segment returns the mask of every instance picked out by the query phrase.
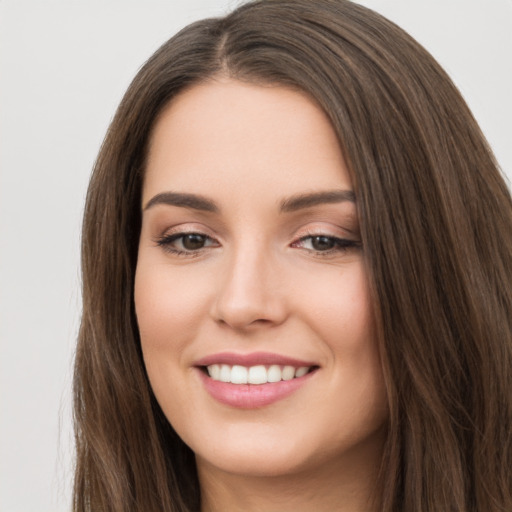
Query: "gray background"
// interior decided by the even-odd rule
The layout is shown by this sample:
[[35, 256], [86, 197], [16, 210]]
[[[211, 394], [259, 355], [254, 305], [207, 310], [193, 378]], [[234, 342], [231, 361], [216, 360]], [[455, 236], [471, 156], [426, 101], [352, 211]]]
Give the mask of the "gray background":
[[[179, 28], [196, 19], [224, 13], [240, 1], [214, 0], [0, 0], [0, 511], [5, 512], [55, 512], [69, 510], [72, 467], [72, 439], [70, 397], [72, 359], [80, 312], [79, 270], [79, 231], [88, 177], [103, 136], [123, 92], [144, 60]], [[512, 176], [512, 0], [361, 0], [399, 24], [425, 45], [448, 71], [462, 91], [508, 176]]]

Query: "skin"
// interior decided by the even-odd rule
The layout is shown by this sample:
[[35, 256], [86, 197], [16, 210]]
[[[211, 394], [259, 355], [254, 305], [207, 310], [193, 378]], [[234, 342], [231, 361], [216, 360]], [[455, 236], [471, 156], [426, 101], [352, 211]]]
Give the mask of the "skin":
[[[152, 135], [143, 191], [143, 218], [135, 286], [135, 303], [145, 363], [152, 388], [169, 422], [196, 454], [203, 510], [286, 511], [370, 511], [377, 502], [371, 500], [385, 436], [387, 400], [375, 336], [355, 202], [349, 199], [352, 183], [334, 132], [324, 112], [304, 94], [279, 86], [262, 86], [243, 83], [221, 76], [180, 93], [163, 112]], [[194, 364], [201, 358], [222, 352], [249, 354], [261, 351], [313, 362], [317, 369], [300, 388], [287, 397], [264, 407], [240, 408], [220, 403], [206, 391], [200, 371]], [[327, 191], [345, 191], [344, 197], [282, 212], [283, 203], [296, 196]], [[193, 194], [214, 202], [218, 212], [195, 208], [198, 204], [165, 204], [154, 197], [167, 192]], [[204, 234], [192, 251], [179, 232]], [[335, 239], [347, 240], [342, 248]]]

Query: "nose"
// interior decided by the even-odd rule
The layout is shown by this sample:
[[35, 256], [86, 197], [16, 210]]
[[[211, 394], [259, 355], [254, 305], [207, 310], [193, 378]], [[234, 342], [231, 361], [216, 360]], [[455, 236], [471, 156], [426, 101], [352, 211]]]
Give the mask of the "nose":
[[272, 256], [261, 250], [247, 250], [236, 253], [227, 261], [225, 267], [219, 276], [219, 285], [212, 309], [212, 316], [218, 322], [238, 330], [263, 326], [279, 325], [284, 321], [287, 315], [286, 297], [282, 279], [282, 274]]

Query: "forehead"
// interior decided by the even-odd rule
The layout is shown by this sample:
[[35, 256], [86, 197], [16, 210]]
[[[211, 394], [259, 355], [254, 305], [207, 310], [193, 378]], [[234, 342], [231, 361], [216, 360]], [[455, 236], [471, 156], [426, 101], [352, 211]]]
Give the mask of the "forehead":
[[231, 79], [223, 78], [193, 86], [180, 94], [169, 104], [159, 117], [151, 137], [144, 186], [144, 200], [167, 189], [195, 192], [208, 195], [215, 189], [222, 189], [225, 195], [245, 193], [268, 195], [272, 191], [291, 195], [295, 193], [336, 188], [351, 189], [351, 182], [336, 135], [325, 113], [306, 94], [280, 86], [264, 86], [244, 83]]

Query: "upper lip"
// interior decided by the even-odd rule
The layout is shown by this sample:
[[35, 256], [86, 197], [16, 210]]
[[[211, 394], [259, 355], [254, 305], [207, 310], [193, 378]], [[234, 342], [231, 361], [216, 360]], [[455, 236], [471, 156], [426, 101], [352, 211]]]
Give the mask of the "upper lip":
[[247, 354], [240, 354], [228, 352], [222, 352], [203, 357], [195, 362], [194, 366], [209, 366], [215, 364], [238, 365], [248, 367], [259, 365], [275, 365], [299, 367], [305, 367], [318, 366], [317, 364], [310, 361], [301, 360], [283, 355], [265, 352], [255, 352]]

